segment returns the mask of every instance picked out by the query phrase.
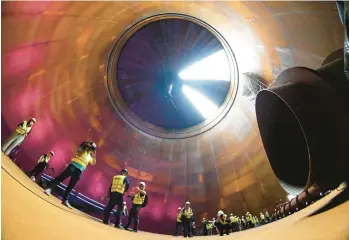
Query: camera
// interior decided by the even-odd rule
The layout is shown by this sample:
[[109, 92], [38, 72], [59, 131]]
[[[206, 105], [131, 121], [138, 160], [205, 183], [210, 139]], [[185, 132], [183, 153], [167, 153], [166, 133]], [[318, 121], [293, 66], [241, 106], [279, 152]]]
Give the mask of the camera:
[[97, 146], [95, 142], [84, 142], [80, 144], [80, 148], [84, 149], [88, 148], [87, 149], [94, 151], [96, 150]]

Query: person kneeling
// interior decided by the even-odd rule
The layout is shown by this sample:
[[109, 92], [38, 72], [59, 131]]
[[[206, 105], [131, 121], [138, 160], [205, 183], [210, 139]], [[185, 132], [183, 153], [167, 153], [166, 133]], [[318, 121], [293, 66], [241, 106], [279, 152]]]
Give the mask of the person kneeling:
[[[137, 193], [129, 196], [132, 200], [132, 207], [129, 213], [128, 223], [125, 227], [126, 230], [137, 232], [138, 231], [139, 223], [139, 213], [141, 209], [145, 207], [148, 203], [148, 196], [145, 191], [145, 184], [144, 182], [140, 182], [139, 187], [137, 187]], [[134, 220], [134, 229], [131, 229], [130, 226], [132, 223], [133, 218]]]
[[223, 211], [219, 211], [217, 215], [218, 218], [215, 224], [219, 231], [221, 237], [222, 235], [223, 237], [224, 233], [229, 236], [230, 228], [230, 222], [227, 218], [227, 216]]

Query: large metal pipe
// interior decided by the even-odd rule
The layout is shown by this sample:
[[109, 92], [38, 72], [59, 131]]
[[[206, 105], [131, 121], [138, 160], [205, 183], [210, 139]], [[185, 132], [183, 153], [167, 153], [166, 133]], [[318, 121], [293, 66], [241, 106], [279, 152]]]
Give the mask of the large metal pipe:
[[298, 195], [315, 184], [323, 191], [334, 188], [347, 179], [349, 155], [348, 150], [349, 142], [348, 117], [349, 107], [348, 94], [349, 87], [343, 72], [337, 70], [343, 67], [343, 58], [326, 65], [315, 71], [307, 68], [297, 67], [286, 70], [279, 76], [271, 88], [259, 92], [256, 99], [256, 111], [258, 124], [264, 146], [273, 170], [285, 190], [292, 195]]

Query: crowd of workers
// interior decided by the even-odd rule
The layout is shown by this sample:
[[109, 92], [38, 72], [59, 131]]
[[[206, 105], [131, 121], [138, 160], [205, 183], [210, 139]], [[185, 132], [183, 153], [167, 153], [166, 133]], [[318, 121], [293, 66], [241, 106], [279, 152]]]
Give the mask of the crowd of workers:
[[[128, 177], [128, 171], [125, 167], [121, 172], [113, 177], [108, 193], [108, 197], [102, 197], [109, 200], [104, 212], [103, 224], [109, 224], [109, 215], [113, 212], [115, 216], [115, 228], [124, 229], [121, 223], [121, 217], [128, 216], [128, 222], [125, 228], [127, 230], [137, 232], [139, 225], [139, 211], [146, 206], [148, 202], [148, 195], [145, 191], [146, 183], [140, 182], [138, 187], [136, 187], [136, 193], [132, 193], [127, 196], [132, 201], [132, 206], [128, 214], [127, 204], [124, 200], [124, 194], [129, 190], [130, 184]], [[54, 188], [61, 182], [70, 177], [70, 180], [64, 193], [62, 203], [69, 208], [72, 208], [68, 200], [70, 193], [89, 164], [96, 165], [96, 153], [97, 145], [93, 142], [82, 142], [76, 151], [70, 164], [66, 167], [64, 171], [51, 181], [45, 189], [45, 194], [50, 195]], [[253, 216], [248, 211], [245, 216], [238, 217], [231, 214], [229, 216], [220, 210], [217, 214], [217, 219], [213, 218], [212, 220], [202, 219], [202, 231], [203, 235], [214, 235], [219, 233], [222, 236], [226, 234], [256, 227], [268, 223], [271, 219], [268, 212], [260, 213], [259, 217]], [[194, 219], [193, 211], [190, 206], [190, 202], [186, 202], [184, 207], [179, 207], [177, 214], [175, 231], [174, 235], [177, 237], [183, 227], [183, 237], [192, 237], [199, 234], [196, 230], [197, 226]], [[2, 150], [5, 155], [9, 155], [13, 149], [20, 145], [31, 131], [36, 121], [35, 117], [19, 124], [15, 130], [2, 144]], [[49, 151], [48, 153], [41, 156], [37, 164], [28, 174], [33, 181], [36, 181], [36, 177], [49, 167], [49, 161], [54, 155], [54, 151]], [[133, 230], [131, 227], [132, 221], [134, 224]], [[117, 205], [117, 211], [113, 210]]]
[[229, 217], [227, 213], [226, 215], [221, 209], [217, 214], [217, 219], [214, 218], [211, 220], [203, 218], [202, 221], [202, 232], [205, 236], [209, 235], [213, 235], [220, 234], [222, 237], [224, 234], [229, 235], [229, 233], [236, 232], [253, 228], [266, 224], [272, 221], [272, 220], [267, 210], [264, 215], [262, 212], [259, 216], [254, 216], [248, 212], [247, 212], [245, 216], [236, 216], [231, 213]]

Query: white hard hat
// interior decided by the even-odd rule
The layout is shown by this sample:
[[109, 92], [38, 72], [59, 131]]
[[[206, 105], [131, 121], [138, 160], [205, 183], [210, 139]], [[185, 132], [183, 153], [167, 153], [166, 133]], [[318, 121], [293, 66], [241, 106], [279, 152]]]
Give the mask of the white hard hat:
[[126, 202], [123, 202], [124, 205], [126, 205]]
[[48, 152], [53, 156], [54, 156], [54, 152], [52, 151]]
[[190, 202], [188, 201], [184, 204], [186, 205], [190, 205]]
[[29, 119], [34, 122], [35, 123], [36, 123], [36, 119], [34, 118]]
[[217, 214], [219, 216], [225, 213], [221, 210], [219, 210]]
[[140, 182], [140, 185], [146, 186], [145, 182]]

